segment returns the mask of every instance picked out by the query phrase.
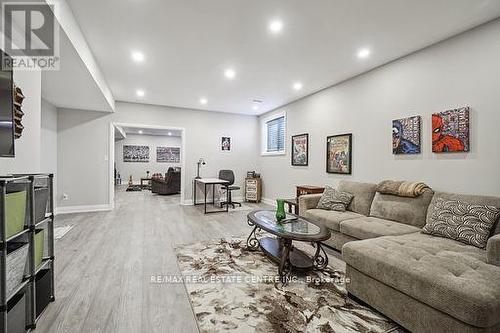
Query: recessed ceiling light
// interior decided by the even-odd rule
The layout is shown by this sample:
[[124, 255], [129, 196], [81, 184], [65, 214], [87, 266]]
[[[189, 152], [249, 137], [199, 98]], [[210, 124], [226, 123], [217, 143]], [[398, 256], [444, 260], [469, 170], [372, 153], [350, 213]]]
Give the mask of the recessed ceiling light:
[[300, 82], [297, 82], [293, 83], [293, 89], [297, 91], [301, 90], [303, 88], [303, 84]]
[[141, 89], [139, 89], [136, 91], [136, 95], [139, 97], [144, 97], [145, 95], [145, 91]]
[[233, 69], [229, 68], [224, 71], [224, 73], [225, 77], [229, 79], [233, 79], [235, 77], [236, 73]]
[[205, 105], [206, 105], [208, 101], [207, 100], [206, 98], [202, 98], [199, 100], [200, 104]]
[[259, 106], [258, 108], [258, 105], [253, 105], [252, 108], [254, 110], [258, 110]]
[[168, 135], [171, 136], [172, 134], [172, 132], [168, 132]]
[[143, 131], [141, 130], [138, 131], [139, 134], [143, 134]]
[[283, 25], [283, 23], [279, 20], [273, 20], [269, 25], [269, 31], [272, 33], [276, 34], [282, 31]]
[[136, 62], [140, 63], [144, 61], [145, 58], [143, 53], [138, 51], [133, 51], [132, 54], [132, 59]]
[[362, 48], [364, 49], [360, 49], [357, 54], [358, 58], [363, 59], [364, 59], [370, 56], [371, 52], [370, 49], [366, 48]]

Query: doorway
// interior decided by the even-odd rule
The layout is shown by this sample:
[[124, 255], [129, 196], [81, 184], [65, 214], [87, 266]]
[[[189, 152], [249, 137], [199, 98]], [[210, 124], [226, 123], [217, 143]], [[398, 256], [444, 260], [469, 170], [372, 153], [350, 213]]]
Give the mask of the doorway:
[[153, 195], [164, 196], [171, 202], [176, 200], [180, 204], [184, 204], [185, 172], [185, 129], [176, 127], [125, 123], [110, 123], [109, 132], [109, 199], [110, 207], [115, 208], [115, 191], [144, 191]]

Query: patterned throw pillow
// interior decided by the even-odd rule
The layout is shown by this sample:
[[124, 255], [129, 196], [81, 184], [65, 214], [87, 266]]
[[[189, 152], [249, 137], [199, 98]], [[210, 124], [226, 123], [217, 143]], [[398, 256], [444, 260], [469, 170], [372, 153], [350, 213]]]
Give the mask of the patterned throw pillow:
[[431, 205], [427, 223], [423, 228], [422, 232], [433, 235], [451, 239], [480, 248], [485, 248], [492, 229], [500, 215], [500, 209], [493, 206], [470, 204], [457, 200], [447, 200], [440, 198], [432, 205]]
[[347, 206], [349, 205], [353, 198], [352, 194], [345, 192], [338, 191], [332, 187], [326, 186], [324, 191], [318, 203], [317, 208], [319, 209], [339, 211], [345, 211]]

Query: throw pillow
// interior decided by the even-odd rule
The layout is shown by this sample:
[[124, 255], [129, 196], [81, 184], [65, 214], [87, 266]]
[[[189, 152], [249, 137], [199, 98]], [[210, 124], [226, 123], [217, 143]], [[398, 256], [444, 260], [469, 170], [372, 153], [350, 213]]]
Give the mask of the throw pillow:
[[500, 209], [493, 206], [470, 204], [457, 200], [446, 200], [440, 197], [430, 208], [430, 213], [426, 224], [421, 232], [433, 235], [456, 240], [466, 244], [475, 246], [479, 248], [485, 248], [493, 227], [500, 216]]
[[342, 192], [328, 186], [326, 186], [324, 191], [318, 203], [317, 208], [320, 209], [340, 211], [345, 211], [347, 206], [349, 205], [353, 198], [352, 194], [346, 192]]

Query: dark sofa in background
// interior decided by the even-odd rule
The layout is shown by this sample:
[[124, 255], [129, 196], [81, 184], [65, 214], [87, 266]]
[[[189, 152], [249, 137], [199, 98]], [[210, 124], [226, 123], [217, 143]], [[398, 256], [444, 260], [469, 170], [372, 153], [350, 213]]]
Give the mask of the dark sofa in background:
[[151, 181], [151, 189], [152, 193], [155, 193], [161, 195], [169, 195], [176, 194], [180, 193], [181, 177], [181, 168], [174, 168], [170, 167], [165, 175], [164, 179], [153, 178]]

